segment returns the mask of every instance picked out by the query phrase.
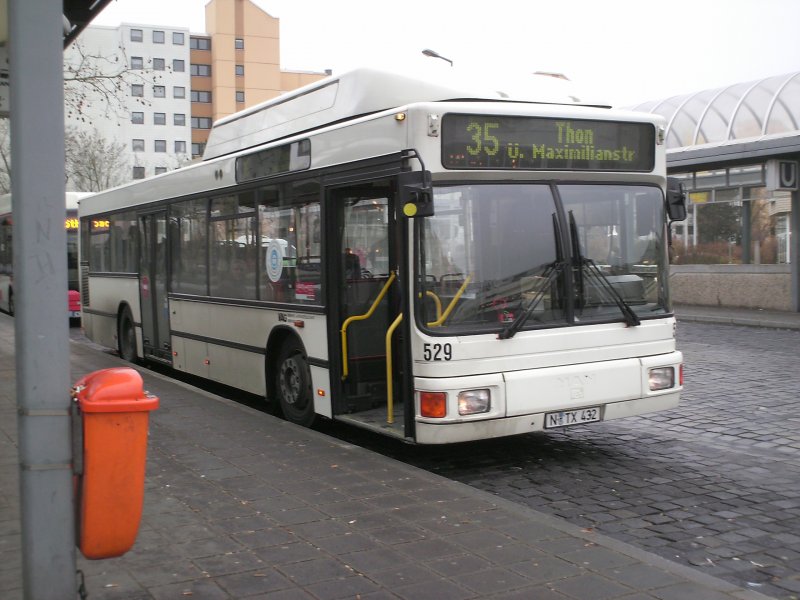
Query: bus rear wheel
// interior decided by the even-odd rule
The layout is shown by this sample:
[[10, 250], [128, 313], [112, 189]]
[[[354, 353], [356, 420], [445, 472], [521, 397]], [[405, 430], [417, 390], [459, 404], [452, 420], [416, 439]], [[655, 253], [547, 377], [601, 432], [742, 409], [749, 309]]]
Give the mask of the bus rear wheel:
[[296, 424], [308, 427], [312, 425], [315, 419], [315, 415], [310, 372], [306, 358], [298, 341], [289, 339], [283, 346], [279, 355], [276, 374], [276, 389], [281, 408], [286, 419]]
[[137, 353], [136, 338], [133, 318], [129, 308], [125, 307], [119, 317], [118, 328], [118, 348], [120, 357], [124, 360], [128, 362], [136, 363], [138, 359]]

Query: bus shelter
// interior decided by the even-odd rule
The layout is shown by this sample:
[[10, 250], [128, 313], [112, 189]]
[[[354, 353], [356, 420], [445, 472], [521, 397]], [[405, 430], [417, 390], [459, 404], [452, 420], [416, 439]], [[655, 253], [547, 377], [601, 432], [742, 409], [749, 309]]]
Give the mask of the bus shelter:
[[661, 114], [667, 119], [666, 141], [669, 173], [683, 180], [689, 197], [689, 217], [686, 222], [673, 226], [673, 299], [678, 303], [800, 311], [800, 239], [796, 234], [800, 226], [800, 198], [798, 194], [798, 163], [800, 159], [800, 71], [640, 104], [631, 109]]

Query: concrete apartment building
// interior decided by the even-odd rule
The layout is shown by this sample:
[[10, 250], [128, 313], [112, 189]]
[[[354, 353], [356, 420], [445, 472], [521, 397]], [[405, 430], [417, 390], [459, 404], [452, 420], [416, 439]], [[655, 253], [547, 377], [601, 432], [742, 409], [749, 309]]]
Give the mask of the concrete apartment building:
[[280, 70], [280, 36], [279, 19], [272, 17], [248, 0], [211, 0], [205, 7], [206, 33], [191, 33], [188, 28], [124, 23], [117, 27], [90, 26], [82, 33], [79, 45], [71, 46], [65, 53], [65, 61], [73, 64], [94, 57], [103, 57], [95, 68], [109, 72], [127, 65], [126, 83], [116, 93], [119, 106], [110, 108], [102, 98], [90, 94], [81, 119], [67, 117], [67, 126], [90, 127], [98, 130], [108, 139], [120, 143], [129, 155], [129, 179], [140, 179], [172, 170], [202, 156], [212, 123], [223, 117], [325, 77], [325, 73]]

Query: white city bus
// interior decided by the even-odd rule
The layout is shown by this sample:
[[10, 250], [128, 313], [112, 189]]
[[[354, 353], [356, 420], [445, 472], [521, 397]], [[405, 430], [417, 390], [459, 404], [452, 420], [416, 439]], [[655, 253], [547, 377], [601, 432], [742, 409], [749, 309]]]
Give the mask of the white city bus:
[[124, 359], [151, 361], [258, 394], [291, 421], [308, 426], [319, 416], [349, 422], [416, 443], [439, 444], [524, 433], [647, 413], [677, 406], [682, 385], [682, 354], [675, 349], [675, 323], [668, 292], [669, 221], [685, 216], [682, 193], [668, 189], [661, 117], [586, 105], [545, 78], [530, 93], [441, 79], [429, 81], [376, 70], [362, 69], [323, 80], [218, 121], [212, 129], [203, 162], [92, 196], [80, 203], [83, 324], [90, 339], [118, 350]]

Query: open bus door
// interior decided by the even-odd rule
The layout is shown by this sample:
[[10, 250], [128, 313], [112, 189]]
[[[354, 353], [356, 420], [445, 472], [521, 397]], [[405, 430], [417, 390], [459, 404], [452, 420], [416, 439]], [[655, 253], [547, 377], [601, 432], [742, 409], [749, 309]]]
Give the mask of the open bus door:
[[167, 291], [167, 270], [168, 264], [167, 243], [166, 210], [139, 216], [139, 229], [141, 233], [140, 254], [140, 278], [139, 282], [141, 311], [143, 350], [144, 357], [172, 363], [170, 332], [169, 309]]
[[336, 225], [328, 231], [335, 232], [330, 241], [329, 279], [332, 290], [338, 289], [336, 302], [331, 302], [331, 355], [340, 357], [338, 361], [333, 361], [334, 417], [403, 438], [406, 434], [402, 386], [402, 371], [407, 352], [399, 325], [404, 282], [399, 278], [395, 206], [396, 179], [390, 178], [329, 189], [329, 213]]

